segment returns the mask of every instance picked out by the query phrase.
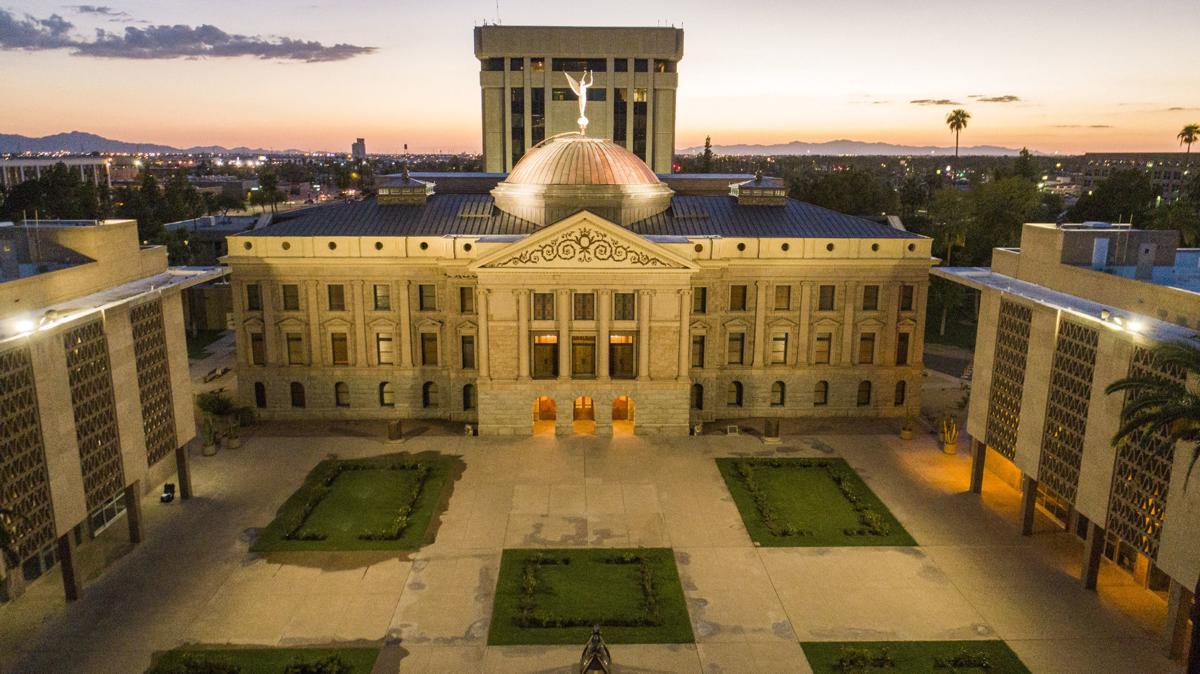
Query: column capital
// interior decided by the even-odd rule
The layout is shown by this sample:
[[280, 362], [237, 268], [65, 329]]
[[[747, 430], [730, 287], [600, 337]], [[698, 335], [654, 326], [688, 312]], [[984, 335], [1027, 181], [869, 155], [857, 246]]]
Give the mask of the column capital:
[[652, 289], [640, 289], [637, 291], [639, 295], [644, 297], [649, 296], [655, 293], [656, 291]]

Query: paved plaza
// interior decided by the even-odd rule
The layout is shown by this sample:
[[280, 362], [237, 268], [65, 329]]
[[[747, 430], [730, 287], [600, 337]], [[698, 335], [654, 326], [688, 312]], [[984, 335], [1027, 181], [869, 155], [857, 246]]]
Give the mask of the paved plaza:
[[[614, 659], [623, 672], [808, 672], [802, 641], [1004, 639], [1034, 673], [1175, 673], [1181, 669], [1163, 656], [1159, 638], [1165, 603], [1106, 563], [1097, 593], [1082, 590], [1077, 579], [1080, 544], [1044, 520], [1030, 539], [1017, 535], [1017, 492], [989, 475], [982, 499], [965, 493], [969, 460], [937, 451], [933, 437], [904, 442], [893, 435], [845, 432], [785, 437], [782, 446], [769, 449], [754, 437], [505, 439], [423, 435], [396, 446], [367, 437], [247, 437], [242, 448], [193, 459], [197, 499], [165, 505], [145, 499], [146, 540], [86, 585], [83, 600], [64, 607], [57, 572], [34, 582], [22, 600], [0, 607], [0, 668], [7, 672], [138, 673], [150, 664], [152, 653], [189, 643], [288, 646], [339, 644], [384, 646], [375, 672], [567, 672], [582, 646], [486, 646], [494, 589], [503, 547], [672, 547], [677, 561], [697, 644], [613, 646]], [[262, 557], [247, 552], [255, 534], [318, 461], [333, 453], [344, 458], [427, 449], [461, 456], [465, 465], [432, 544], [407, 557], [392, 553], [283, 553]], [[844, 456], [917, 540], [920, 548], [758, 548], [751, 542], [713, 460], [719, 456]]]

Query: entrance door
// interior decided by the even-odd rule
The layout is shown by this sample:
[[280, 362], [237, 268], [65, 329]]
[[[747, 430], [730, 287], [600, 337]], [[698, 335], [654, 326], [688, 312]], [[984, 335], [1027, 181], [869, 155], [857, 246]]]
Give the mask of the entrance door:
[[632, 378], [636, 376], [636, 356], [632, 336], [614, 336], [610, 343], [610, 375], [614, 378]]
[[533, 351], [533, 378], [553, 378], [558, 376], [558, 342], [549, 342], [547, 338], [545, 341], [535, 341]]
[[592, 397], [582, 396], [575, 399], [574, 406], [574, 420], [594, 420], [594, 409]]
[[613, 400], [612, 419], [615, 421], [621, 420], [621, 421], [629, 419], [629, 398], [625, 396], [620, 396]]
[[537, 399], [538, 411], [537, 420], [554, 420], [556, 417], [556, 409], [555, 402], [553, 398], [543, 396]]

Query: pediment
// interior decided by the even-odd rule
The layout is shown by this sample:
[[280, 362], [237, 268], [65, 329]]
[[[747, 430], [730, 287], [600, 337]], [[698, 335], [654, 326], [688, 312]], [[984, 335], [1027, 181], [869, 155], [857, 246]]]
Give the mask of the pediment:
[[581, 211], [485, 257], [472, 264], [471, 270], [583, 269], [620, 271], [625, 270], [644, 272], [659, 269], [664, 270], [693, 271], [699, 269], [694, 263], [620, 226], [587, 211]]

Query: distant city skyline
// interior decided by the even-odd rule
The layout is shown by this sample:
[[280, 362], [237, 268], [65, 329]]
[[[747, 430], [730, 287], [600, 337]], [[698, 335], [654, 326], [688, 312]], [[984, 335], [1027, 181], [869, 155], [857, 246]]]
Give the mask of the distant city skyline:
[[[912, 145], [953, 145], [942, 119], [951, 108], [964, 107], [973, 114], [962, 145], [1026, 146], [1039, 152], [1181, 151], [1175, 135], [1183, 125], [1200, 120], [1200, 85], [1186, 69], [1200, 60], [1191, 0], [1167, 0], [1148, 7], [1113, 1], [1015, 2], [1000, 6], [932, 1], [902, 8], [877, 0], [837, 4], [663, 2], [652, 6], [616, 0], [584, 11], [570, 3], [501, 2], [501, 20], [511, 25], [674, 25], [686, 30], [678, 96], [677, 149], [700, 145], [709, 134], [718, 145], [854, 140]], [[114, 1], [109, 5], [70, 5], [39, 1], [0, 6], [0, 69], [17, 100], [8, 106], [0, 131], [37, 137], [77, 129], [117, 139], [178, 146], [217, 145], [348, 151], [355, 138], [365, 137], [369, 151], [480, 151], [478, 64], [472, 53], [472, 26], [497, 19], [495, 0], [454, 1], [425, 5], [372, 1], [343, 4], [266, 2], [176, 4]]]

